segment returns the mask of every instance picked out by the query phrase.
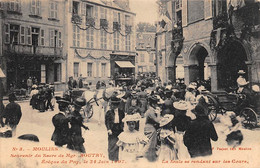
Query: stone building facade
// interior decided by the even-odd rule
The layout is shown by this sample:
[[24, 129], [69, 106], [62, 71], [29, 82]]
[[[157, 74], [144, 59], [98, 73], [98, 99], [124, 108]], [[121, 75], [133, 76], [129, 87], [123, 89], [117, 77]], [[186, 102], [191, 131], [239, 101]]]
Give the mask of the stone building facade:
[[17, 88], [26, 87], [26, 80], [30, 77], [35, 77], [38, 83], [59, 83], [65, 80], [65, 69], [64, 50], [62, 42], [64, 37], [64, 2], [51, 0], [42, 1], [38, 0], [25, 1], [19, 0], [9, 0], [0, 2], [1, 27], [2, 29], [1, 48], [2, 46], [1, 55], [2, 53], [1, 62], [1, 66], [7, 77], [5, 83], [6, 87], [13, 83]]
[[136, 35], [136, 54], [137, 52], [136, 60], [136, 64], [135, 62], [136, 68], [136, 73], [139, 73], [156, 72], [155, 59], [155, 41], [154, 43], [155, 37], [155, 32], [149, 32], [143, 31], [145, 32], [137, 32]]
[[124, 57], [129, 56], [135, 56], [135, 35], [134, 22], [135, 14], [130, 11], [128, 0], [118, 0], [114, 1], [110, 0], [91, 0], [87, 1], [79, 0], [68, 0], [66, 4], [66, 29], [67, 35], [64, 48], [65, 47], [67, 51], [67, 77], [72, 76], [75, 80], [81, 75], [86, 83], [91, 84], [96, 84], [97, 81], [107, 81], [115, 75], [110, 73], [115, 71], [111, 65], [110, 57], [115, 55]]
[[228, 87], [236, 86], [236, 80], [238, 76], [237, 72], [241, 69], [246, 72], [246, 77], [251, 83], [259, 83], [259, 58], [259, 49], [260, 45], [259, 40], [259, 2], [254, 0], [248, 1], [236, 1], [232, 0], [228, 1], [210, 0], [201, 0], [195, 1], [181, 0], [183, 1], [173, 0], [168, 2], [168, 3], [172, 2], [173, 9], [176, 9], [171, 13], [179, 15], [178, 14], [177, 6], [181, 7], [181, 22], [183, 41], [181, 51], [177, 58], [182, 55], [183, 59], [185, 80], [186, 85], [187, 84], [198, 79], [203, 80], [209, 77], [211, 78], [211, 87], [212, 91], [227, 90]]

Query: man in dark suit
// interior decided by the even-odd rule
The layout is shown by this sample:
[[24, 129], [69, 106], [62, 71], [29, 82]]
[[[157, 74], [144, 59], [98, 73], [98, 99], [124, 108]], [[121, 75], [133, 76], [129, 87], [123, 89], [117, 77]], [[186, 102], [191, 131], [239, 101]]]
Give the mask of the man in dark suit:
[[66, 110], [70, 102], [69, 102], [65, 100], [58, 100], [57, 102], [59, 105], [59, 113], [54, 115], [52, 119], [52, 122], [55, 128], [55, 129], [52, 135], [51, 140], [54, 141], [55, 145], [60, 146], [60, 147], [68, 143], [69, 141], [69, 134], [70, 132], [68, 122], [69, 124], [69, 119], [66, 117], [67, 113], [67, 111]]
[[213, 123], [211, 123], [211, 121], [209, 121], [208, 117], [205, 113], [205, 108], [201, 105], [197, 105], [194, 112], [196, 116], [196, 119], [192, 121], [191, 122], [186, 131], [183, 138], [185, 146], [187, 147], [191, 157], [207, 156], [212, 154], [212, 151], [211, 140], [216, 141], [218, 140], [218, 136], [214, 127]]
[[12, 135], [14, 136], [16, 133], [16, 128], [19, 123], [22, 116], [21, 107], [19, 104], [15, 103], [16, 97], [14, 93], [11, 93], [9, 96], [9, 101], [10, 103], [6, 106], [5, 110], [4, 115], [3, 117], [7, 120], [5, 120], [5, 125], [9, 125], [12, 129]]
[[118, 107], [120, 103], [120, 99], [115, 96], [114, 96], [110, 98], [110, 110], [108, 110], [105, 116], [105, 123], [108, 133], [108, 149], [109, 159], [115, 161], [117, 161], [118, 160], [119, 148], [116, 144], [118, 141], [118, 136], [122, 131], [123, 133], [123, 124], [122, 120], [125, 116], [125, 114], [123, 110], [118, 108]]

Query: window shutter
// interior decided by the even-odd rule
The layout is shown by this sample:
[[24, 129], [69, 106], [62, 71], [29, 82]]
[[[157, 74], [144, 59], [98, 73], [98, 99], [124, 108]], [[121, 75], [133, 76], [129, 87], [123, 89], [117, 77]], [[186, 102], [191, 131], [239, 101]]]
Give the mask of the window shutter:
[[187, 26], [187, 20], [188, 16], [187, 18], [188, 14], [188, 0], [182, 0], [182, 26]]
[[30, 45], [32, 44], [31, 31], [31, 27], [28, 27], [27, 30], [27, 44]]
[[58, 9], [58, 2], [55, 2], [55, 5], [54, 16], [57, 20], [58, 18], [58, 13], [57, 15]]
[[212, 0], [204, 0], [204, 16], [205, 20], [212, 18]]
[[25, 27], [24, 26], [20, 26], [20, 44], [25, 44]]
[[45, 45], [45, 39], [44, 38], [45, 34], [44, 29], [41, 29], [40, 32], [40, 36], [41, 42], [40, 40], [40, 45], [43, 46]]
[[52, 29], [49, 30], [50, 42], [50, 47], [54, 47], [54, 30]]
[[5, 24], [5, 43], [10, 43], [10, 24]]

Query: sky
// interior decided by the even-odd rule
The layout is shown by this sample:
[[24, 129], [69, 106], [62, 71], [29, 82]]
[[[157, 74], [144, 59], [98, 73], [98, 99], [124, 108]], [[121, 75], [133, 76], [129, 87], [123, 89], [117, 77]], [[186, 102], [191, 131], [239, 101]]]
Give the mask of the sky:
[[156, 0], [129, 0], [130, 2], [130, 7], [132, 12], [136, 13], [136, 17], [135, 21], [136, 25], [138, 22], [148, 22], [152, 24], [154, 24], [157, 19], [157, 11], [158, 11], [157, 7]]

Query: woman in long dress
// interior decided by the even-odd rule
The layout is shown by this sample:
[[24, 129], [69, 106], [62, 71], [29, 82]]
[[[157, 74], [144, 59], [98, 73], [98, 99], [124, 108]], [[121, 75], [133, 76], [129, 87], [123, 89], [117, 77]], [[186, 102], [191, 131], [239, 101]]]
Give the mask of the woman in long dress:
[[156, 151], [157, 143], [157, 129], [159, 128], [160, 116], [160, 112], [161, 112], [157, 104], [158, 100], [156, 96], [151, 96], [149, 99], [149, 105], [148, 109], [145, 114], [146, 122], [145, 121], [144, 133], [147, 137], [149, 139], [149, 143], [147, 144], [145, 148], [146, 148], [145, 157], [150, 161], [156, 161], [157, 157]]
[[170, 114], [167, 114], [161, 119], [160, 124], [161, 129], [160, 132], [160, 137], [161, 145], [159, 153], [158, 160], [162, 161], [165, 160], [174, 160], [178, 159], [176, 149], [176, 138], [171, 126], [171, 122], [174, 117], [174, 116]]

